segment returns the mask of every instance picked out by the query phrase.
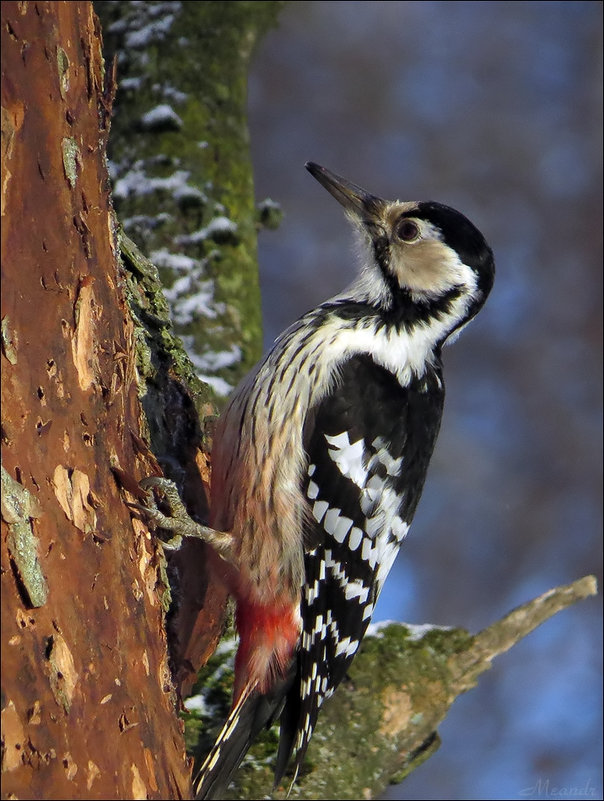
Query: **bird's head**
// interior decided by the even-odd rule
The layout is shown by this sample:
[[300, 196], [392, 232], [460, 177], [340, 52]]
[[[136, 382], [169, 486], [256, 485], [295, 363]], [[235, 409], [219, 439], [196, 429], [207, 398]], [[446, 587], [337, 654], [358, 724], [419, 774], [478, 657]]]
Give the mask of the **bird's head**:
[[406, 307], [427, 308], [448, 306], [448, 299], [467, 301], [457, 305], [460, 310], [459, 319], [449, 333], [467, 323], [481, 308], [492, 286], [494, 278], [493, 254], [479, 230], [461, 213], [445, 205], [435, 202], [412, 202], [388, 201], [374, 195], [313, 162], [308, 162], [305, 167], [339, 202], [360, 232], [368, 250], [367, 257], [363, 259], [364, 272], [359, 283], [368, 300], [386, 308], [392, 308], [402, 304]]

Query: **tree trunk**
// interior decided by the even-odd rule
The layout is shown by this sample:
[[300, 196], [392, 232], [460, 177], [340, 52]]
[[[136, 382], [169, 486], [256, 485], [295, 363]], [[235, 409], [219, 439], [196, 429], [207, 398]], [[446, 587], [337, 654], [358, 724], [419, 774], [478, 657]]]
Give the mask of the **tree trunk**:
[[111, 74], [104, 71], [99, 27], [90, 2], [2, 2], [2, 368], [3, 506], [2, 510], [3, 796], [9, 798], [177, 798], [189, 795], [189, 770], [168, 662], [162, 601], [161, 557], [144, 527], [132, 517], [123, 499], [135, 499], [136, 480], [158, 468], [139, 431], [142, 413], [137, 393], [133, 328], [124, 293], [125, 279], [119, 265], [105, 156], [112, 96]]
[[107, 62], [117, 55], [119, 88], [109, 150], [114, 186], [114, 202], [125, 231], [157, 266], [168, 298], [176, 332], [187, 342], [187, 350], [199, 374], [224, 398], [258, 360], [262, 351], [262, 322], [256, 250], [257, 228], [266, 221], [255, 208], [247, 119], [247, 83], [249, 62], [260, 36], [274, 23], [281, 3], [268, 0], [249, 2], [94, 2], [103, 26]]

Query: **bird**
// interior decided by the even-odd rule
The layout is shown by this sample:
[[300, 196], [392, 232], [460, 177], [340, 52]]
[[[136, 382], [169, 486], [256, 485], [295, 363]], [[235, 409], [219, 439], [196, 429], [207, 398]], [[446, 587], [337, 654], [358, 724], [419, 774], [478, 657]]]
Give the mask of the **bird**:
[[[235, 620], [239, 636], [231, 711], [194, 783], [196, 798], [219, 798], [260, 730], [280, 719], [280, 737], [275, 769], [275, 787], [292, 763], [294, 783], [304, 759], [321, 708], [346, 675], [369, 624], [377, 599], [415, 514], [441, 423], [445, 395], [441, 352], [480, 311], [494, 283], [494, 254], [478, 229], [460, 212], [436, 201], [387, 201], [311, 161], [306, 170], [341, 204], [357, 235], [361, 262], [347, 289], [305, 313], [277, 338], [272, 348], [235, 390], [218, 422], [213, 445], [210, 516], [207, 527], [189, 518], [176, 489], [166, 478], [147, 478], [142, 484], [149, 494], [146, 510], [158, 527], [173, 531], [172, 546], [183, 536], [201, 537], [218, 553], [227, 585], [236, 602]], [[153, 488], [164, 494], [170, 514], [160, 511], [154, 501]]]

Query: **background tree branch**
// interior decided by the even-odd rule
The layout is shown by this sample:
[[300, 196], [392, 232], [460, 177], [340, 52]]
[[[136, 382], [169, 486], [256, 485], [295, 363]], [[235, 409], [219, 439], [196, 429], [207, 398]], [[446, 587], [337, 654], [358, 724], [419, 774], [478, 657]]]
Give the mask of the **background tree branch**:
[[[587, 576], [568, 585], [555, 588], [514, 610], [474, 636], [463, 630], [430, 625], [418, 626], [392, 623], [373, 625], [351, 667], [348, 679], [342, 683], [334, 697], [324, 706], [299, 779], [289, 793], [289, 798], [342, 799], [377, 798], [389, 784], [400, 782], [434, 753], [440, 745], [437, 729], [457, 697], [475, 686], [480, 675], [490, 668], [494, 658], [505, 652], [556, 613], [598, 593], [594, 576]], [[251, 749], [228, 794], [228, 798], [251, 799], [264, 797], [272, 785], [272, 766], [277, 744], [276, 726]], [[224, 691], [224, 684], [215, 687], [210, 676], [204, 674], [202, 682], [209, 694], [207, 700], [215, 705], [217, 692]], [[274, 797], [286, 798], [290, 784], [284, 783]]]

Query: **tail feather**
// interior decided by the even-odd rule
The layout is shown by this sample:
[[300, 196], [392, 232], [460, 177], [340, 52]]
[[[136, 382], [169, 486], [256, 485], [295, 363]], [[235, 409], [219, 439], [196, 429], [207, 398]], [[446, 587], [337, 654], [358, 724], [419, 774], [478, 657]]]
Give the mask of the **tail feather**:
[[279, 744], [275, 768], [274, 787], [276, 788], [285, 774], [294, 750], [298, 730], [301, 706], [300, 701], [300, 678], [298, 672], [285, 700], [285, 705], [281, 714]]
[[316, 693], [312, 693], [303, 699], [300, 693], [300, 678], [298, 673], [297, 680], [290, 689], [280, 720], [280, 733], [278, 754], [276, 762], [274, 786], [276, 788], [280, 782], [289, 766], [293, 761], [293, 771], [288, 792], [288, 796], [296, 781], [312, 736], [323, 697]]
[[227, 787], [253, 741], [263, 728], [270, 726], [280, 713], [283, 706], [283, 700], [293, 679], [293, 674], [276, 683], [268, 694], [262, 694], [256, 690], [254, 686], [247, 685], [239, 696], [228, 717], [214, 745], [194, 782], [195, 800], [222, 798]]
[[265, 708], [264, 697], [248, 686], [241, 694], [237, 702], [232, 709], [217, 739], [194, 782], [195, 799], [219, 798], [226, 789], [231, 779], [255, 737], [267, 722], [271, 714], [271, 710]]

